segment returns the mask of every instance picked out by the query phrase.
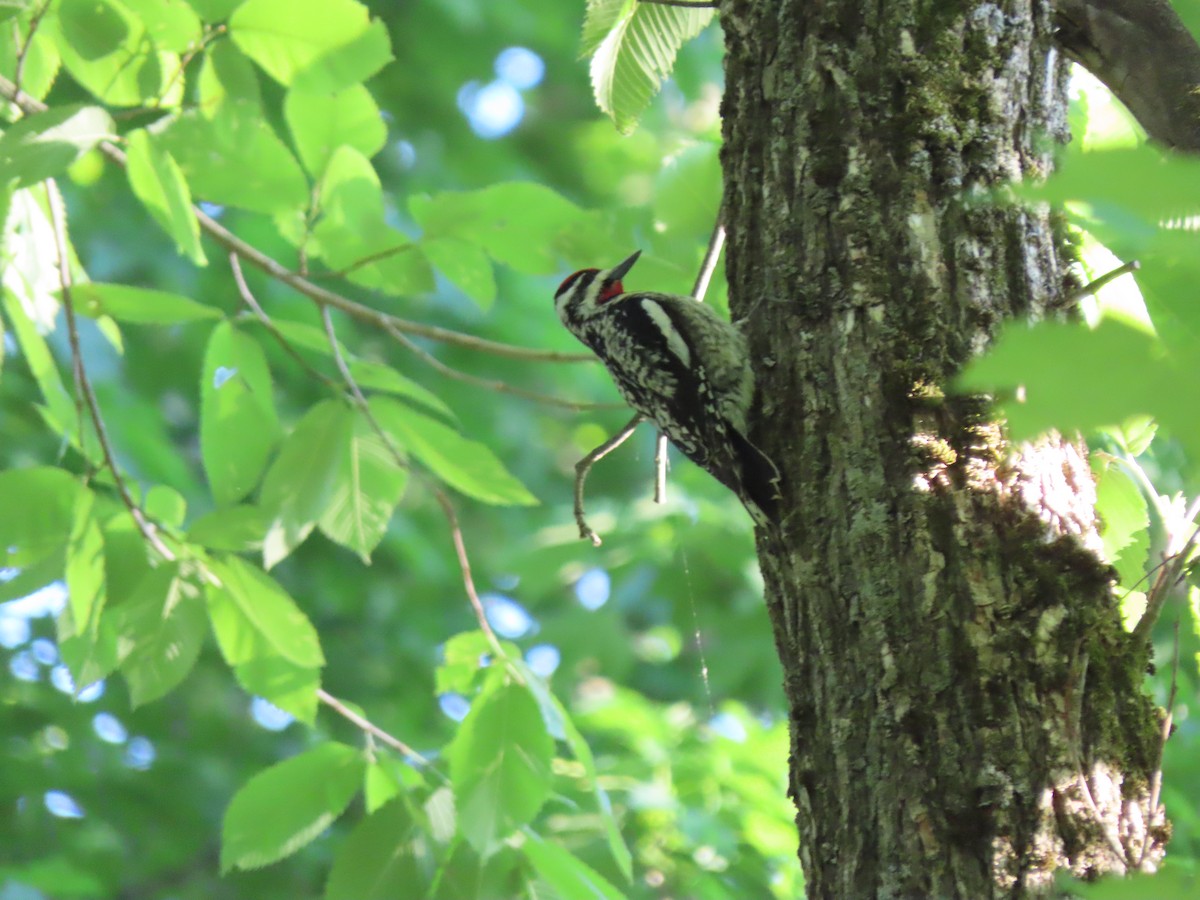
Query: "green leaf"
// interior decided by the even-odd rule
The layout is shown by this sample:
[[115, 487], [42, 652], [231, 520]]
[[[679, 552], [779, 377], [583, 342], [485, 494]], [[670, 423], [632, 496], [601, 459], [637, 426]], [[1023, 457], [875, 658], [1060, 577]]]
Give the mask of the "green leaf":
[[75, 286], [72, 293], [77, 311], [92, 318], [107, 316], [127, 323], [168, 325], [222, 317], [221, 311], [178, 294], [117, 284], [86, 283]]
[[258, 506], [240, 505], [215, 510], [200, 517], [193, 522], [187, 533], [188, 540], [212, 549], [236, 552], [250, 552], [260, 550], [267, 529], [270, 523], [266, 514]]
[[579, 58], [582, 59], [592, 55], [622, 18], [629, 14], [636, 4], [636, 0], [588, 0], [580, 45]]
[[21, 81], [22, 91], [38, 100], [44, 100], [55, 81], [61, 62], [54, 39], [48, 32], [40, 28], [29, 38], [29, 23], [17, 23], [17, 27], [0, 28], [0, 72], [12, 79], [15, 73], [18, 56], [24, 51], [24, 62]]
[[145, 129], [138, 129], [127, 136], [127, 176], [134, 194], [160, 226], [171, 236], [180, 252], [198, 266], [207, 263], [200, 241], [198, 220], [193, 212], [190, 191], [181, 169], [169, 152], [159, 146]]
[[491, 262], [482, 248], [475, 244], [452, 238], [421, 240], [421, 248], [430, 261], [448, 280], [459, 288], [485, 311], [491, 308], [496, 296], [496, 285]]
[[214, 331], [207, 346], [201, 385], [201, 416], [200, 431], [201, 455], [214, 498], [219, 505], [230, 504], [244, 497], [256, 486], [279, 435], [280, 428], [273, 400], [270, 376], [262, 350], [253, 339], [222, 322]]
[[160, 698], [175, 688], [190, 672], [197, 659], [207, 630], [205, 609], [194, 586], [181, 579], [176, 565], [164, 565], [145, 576], [132, 595], [107, 613], [117, 637], [118, 666], [129, 686], [131, 705], [136, 707]]
[[361, 751], [343, 744], [328, 742], [277, 764], [256, 775], [236, 793], [226, 812], [222, 831], [221, 866], [223, 873], [235, 868], [252, 869], [266, 865], [290, 855], [313, 840], [341, 815], [358, 789], [365, 764]]
[[72, 164], [100, 141], [113, 138], [116, 133], [115, 123], [105, 110], [95, 106], [73, 105], [53, 108], [24, 118], [7, 128], [0, 137], [0, 169], [6, 180], [15, 179], [17, 187], [25, 187], [62, 174]]
[[687, 148], [669, 158], [665, 163], [657, 179], [653, 205], [656, 231], [670, 235], [704, 234], [710, 231], [717, 218], [722, 189], [722, 179], [717, 144], [702, 143]]
[[264, 562], [267, 569], [272, 567], [299, 546], [330, 507], [338, 490], [345, 488], [340, 483], [342, 450], [350, 443], [353, 426], [351, 410], [338, 400], [326, 400], [311, 408], [285, 440], [278, 455], [266, 473], [259, 504], [272, 521], [264, 538]]
[[148, 35], [159, 49], [183, 53], [199, 43], [202, 33], [202, 24], [199, 18], [187, 3], [176, 0], [121, 0], [124, 6], [137, 15], [144, 26]]
[[185, 498], [175, 489], [165, 485], [154, 485], [147, 493], [143, 506], [144, 511], [149, 517], [173, 528], [181, 527], [185, 518], [187, 506]]
[[623, 837], [607, 793], [601, 785], [593, 754], [589, 745], [558, 698], [552, 693], [544, 680], [531, 671], [518, 655], [512, 655], [511, 662], [525, 681], [538, 704], [547, 728], [553, 734], [561, 734], [578, 762], [583, 766], [585, 777], [596, 798], [597, 808], [611, 855], [627, 881], [632, 881], [632, 855]]
[[538, 501], [503, 465], [485, 444], [467, 439], [443, 423], [385, 397], [376, 397], [369, 401], [371, 411], [383, 430], [388, 433], [399, 446], [409, 451], [435, 474], [448, 484], [465, 494], [487, 503], [499, 505], [535, 505]]
[[600, 0], [594, 23], [584, 27], [585, 48], [593, 43], [602, 23], [612, 23], [607, 35], [596, 45], [590, 68], [594, 97], [600, 109], [611, 117], [621, 133], [629, 133], [635, 128], [638, 119], [673, 68], [678, 49], [686, 42], [700, 33], [712, 20], [716, 10], [709, 8], [686, 8], [637, 3], [630, 8], [623, 6], [619, 15], [613, 15], [615, 3]]
[[341, 145], [351, 146], [367, 158], [376, 154], [386, 143], [387, 130], [378, 107], [368, 90], [361, 85], [354, 85], [337, 93], [317, 93], [295, 89], [289, 91], [284, 104], [284, 114], [301, 159], [310, 173], [317, 177], [324, 171], [334, 151]]
[[323, 54], [295, 76], [292, 87], [307, 91], [336, 92], [365, 81], [382, 68], [394, 58], [387, 27], [382, 20], [373, 20], [365, 30], [352, 40]]
[[47, 557], [65, 546], [75, 518], [75, 509], [85, 491], [78, 478], [63, 470], [49, 467], [15, 468], [0, 472], [0, 508], [7, 512], [0, 516], [0, 567], [25, 568]]
[[238, 109], [260, 109], [262, 104], [261, 92], [256, 71], [251, 61], [230, 42], [222, 41], [211, 44], [206, 50], [198, 81], [198, 110], [204, 118], [211, 119], [226, 105]]
[[394, 800], [361, 820], [338, 850], [331, 869], [324, 896], [326, 900], [391, 900], [402, 897], [426, 896], [430, 868], [427, 845], [420, 830], [414, 822], [403, 800]]
[[177, 106], [183, 96], [183, 79], [178, 77], [180, 62], [178, 55], [158, 48], [149, 40], [142, 21], [117, 0], [60, 0], [57, 16], [46, 17], [41, 27], [54, 35], [63, 64], [81, 85], [106, 104], [120, 106], [154, 105], [161, 106]]
[[[298, 666], [317, 669], [325, 664], [317, 633], [308, 619], [282, 587], [266, 573], [237, 556], [227, 556], [211, 562], [210, 568], [221, 582], [220, 586], [208, 585], [209, 598], [215, 596], [232, 604], [257, 634], [262, 636], [273, 651]], [[235, 666], [253, 660], [256, 649], [252, 640], [227, 641], [222, 638], [221, 644], [226, 660]]]
[[[476, 630], [453, 635], [442, 647], [442, 660], [435, 673], [435, 689], [438, 694], [453, 692], [466, 695], [471, 693], [475, 687], [478, 674], [482, 671], [485, 659], [490, 658], [494, 652], [491, 643], [482, 631]], [[520, 658], [519, 650], [513, 657]]]
[[508, 835], [531, 820], [541, 808], [550, 793], [550, 765], [555, 743], [546, 729], [536, 702], [523, 686], [507, 683], [483, 694], [475, 700], [449, 750], [451, 775], [461, 831], [473, 847], [483, 856], [491, 855]]
[[306, 207], [308, 200], [308, 183], [300, 166], [263, 117], [259, 107], [247, 101], [230, 101], [211, 108], [183, 113], [161, 135], [160, 144], [177, 162], [194, 194], [211, 202], [269, 214]]
[[206, 23], [216, 23], [224, 21], [240, 4], [243, 0], [187, 0], [190, 6], [196, 10]]
[[480, 245], [494, 260], [527, 274], [546, 274], [557, 270], [559, 257], [558, 244], [583, 225], [587, 217], [581, 209], [554, 191], [541, 185], [527, 182], [509, 182], [470, 192], [445, 192], [429, 197], [414, 196], [409, 203], [410, 212], [424, 230], [423, 242], [454, 238]]
[[364, 33], [369, 25], [368, 8], [352, 0], [248, 0], [238, 7], [229, 20], [230, 35], [241, 50], [276, 80], [287, 87], [297, 74], [334, 49], [349, 44]]
[[398, 464], [392, 452], [361, 413], [354, 413], [351, 431], [341, 431], [347, 441], [341, 449], [334, 489], [319, 520], [320, 529], [330, 539], [352, 550], [369, 564], [371, 553], [382, 539], [407, 482], [408, 471]]
[[233, 670], [239, 684], [250, 694], [260, 696], [304, 722], [311, 724], [315, 720], [317, 705], [317, 692], [320, 686], [320, 668], [298, 665], [283, 656], [229, 592], [209, 587], [206, 594], [209, 617], [223, 657]]
[[322, 177], [319, 203], [322, 215], [313, 230], [316, 251], [330, 268], [345, 272], [349, 281], [392, 294], [414, 293], [432, 289], [433, 281], [427, 260], [416, 245], [385, 221], [382, 191], [377, 176], [368, 159], [354, 147], [342, 145], [334, 152]]
[[70, 671], [77, 690], [95, 682], [111, 673], [117, 664], [116, 634], [102, 617], [107, 597], [104, 537], [93, 515], [93, 494], [80, 494], [76, 507], [66, 555], [65, 578], [68, 603], [58, 621], [58, 636], [60, 655]]
[[1105, 557], [1118, 569], [1122, 586], [1130, 590], [1144, 575], [1149, 552], [1149, 511], [1146, 497], [1122, 466], [1115, 463], [1101, 464], [1094, 455], [1093, 468], [1099, 467], [1096, 486], [1096, 509], [1103, 523], [1101, 534]]
[[1137, 413], [1164, 414], [1164, 419], [1177, 419], [1186, 407], [1194, 410], [1200, 400], [1191, 384], [1178, 376], [1156, 339], [1142, 331], [1106, 319], [1094, 331], [1078, 325], [1043, 322], [1036, 325], [1013, 324], [1005, 328], [990, 351], [970, 364], [958, 380], [958, 388], [970, 391], [1005, 391], [1013, 397], [1023, 385], [1025, 400], [1006, 400], [1002, 405], [1014, 440], [1028, 440], [1048, 429], [1091, 431], [1102, 427], [1116, 426]]
[[557, 844], [550, 843], [530, 834], [522, 845], [521, 850], [531, 862], [536, 872], [559, 896], [573, 900], [620, 900], [625, 896], [595, 870]]

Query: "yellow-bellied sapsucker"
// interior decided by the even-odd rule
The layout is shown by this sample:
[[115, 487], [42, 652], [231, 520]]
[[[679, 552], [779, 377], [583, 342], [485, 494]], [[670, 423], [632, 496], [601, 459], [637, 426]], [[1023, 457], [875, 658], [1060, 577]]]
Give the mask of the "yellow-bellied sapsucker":
[[622, 396], [635, 410], [654, 422], [682, 453], [736, 493], [757, 523], [764, 525], [776, 520], [779, 474], [771, 460], [747, 438], [746, 415], [753, 398], [753, 381], [745, 339], [738, 329], [694, 298], [653, 292], [626, 292], [621, 281], [638, 259], [640, 251], [609, 270], [583, 269], [566, 278], [555, 293], [555, 307], [561, 322], [605, 364]]

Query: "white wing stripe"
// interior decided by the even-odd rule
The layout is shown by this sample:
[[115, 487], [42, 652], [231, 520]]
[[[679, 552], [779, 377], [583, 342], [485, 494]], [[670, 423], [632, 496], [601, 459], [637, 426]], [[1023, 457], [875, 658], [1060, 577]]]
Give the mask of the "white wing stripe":
[[642, 308], [663, 335], [666, 341], [668, 349], [682, 362], [685, 368], [691, 368], [690, 351], [683, 337], [675, 327], [669, 315], [658, 302], [648, 298], [641, 300]]

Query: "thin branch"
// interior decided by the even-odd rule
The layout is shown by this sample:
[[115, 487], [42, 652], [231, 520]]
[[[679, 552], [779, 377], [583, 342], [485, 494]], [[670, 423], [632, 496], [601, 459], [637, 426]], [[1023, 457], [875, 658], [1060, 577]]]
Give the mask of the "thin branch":
[[[538, 350], [485, 339], [448, 329], [409, 320], [383, 313], [315, 284], [310, 280], [292, 271], [235, 235], [198, 207], [193, 207], [193, 212], [201, 228], [228, 252], [236, 253], [241, 259], [321, 305], [334, 307], [352, 317], [382, 329], [390, 326], [402, 332], [498, 356], [529, 361], [571, 363], [596, 361], [594, 355], [588, 354]], [[0, 74], [0, 94], [15, 103], [28, 113], [44, 112], [49, 107], [17, 88], [10, 79]], [[102, 141], [98, 146], [105, 155], [122, 167], [126, 165], [126, 154], [111, 142]]]
[[434, 766], [432, 762], [407, 744], [384, 730], [348, 707], [338, 699], [322, 689], [318, 689], [316, 694], [319, 701], [323, 703], [364, 732], [379, 740], [386, 745], [398, 751], [415, 764], [427, 769], [434, 774], [444, 783], [448, 783], [447, 777]]
[[405, 243], [367, 255], [340, 269], [333, 271], [314, 274], [309, 276], [313, 281], [337, 278], [342, 278], [359, 269], [371, 264], [391, 257], [403, 252], [414, 249], [414, 245], [410, 243]]
[[1147, 597], [1146, 607], [1131, 636], [1138, 641], [1148, 641], [1151, 631], [1172, 591], [1177, 584], [1188, 561], [1200, 538], [1200, 526], [1197, 526], [1178, 552], [1170, 556], [1166, 564], [1160, 569], [1159, 576]]
[[626, 441], [645, 418], [640, 414], [636, 414], [618, 433], [590, 452], [576, 463], [575, 469], [576, 473], [574, 492], [574, 511], [581, 538], [591, 540], [594, 546], [600, 546], [602, 542], [599, 536], [587, 523], [584, 506], [584, 490], [586, 478], [595, 464]]
[[336, 382], [310, 364], [281, 333], [254, 297], [244, 277], [237, 254], [230, 252], [229, 257], [232, 273], [241, 298], [252, 311], [257, 319], [267, 330], [283, 350], [310, 374], [328, 387], [337, 388]]
[[660, 431], [656, 434], [655, 457], [655, 472], [654, 501], [659, 504], [664, 504], [666, 500], [666, 493], [668, 453], [668, 440], [666, 435]]
[[1135, 259], [1102, 275], [1086, 285], [1070, 293], [1060, 304], [1064, 306], [1072, 304], [1085, 297], [1093, 295], [1102, 288], [1117, 279], [1140, 269], [1140, 262]]
[[[64, 203], [53, 178], [46, 181], [58, 266], [58, 273], [76, 384], [83, 397], [98, 440], [106, 467], [110, 470], [120, 498], [147, 542], [167, 561], [176, 561], [176, 554], [162, 541], [153, 525], [146, 517], [132, 496], [116, 461], [99, 405], [84, 365], [72, 295], [73, 281], [70, 270]], [[84, 442], [84, 431], [80, 422], [80, 443]]]
[[579, 411], [585, 410], [625, 408], [625, 404], [605, 403], [583, 403], [527, 390], [496, 380], [477, 377], [453, 368], [444, 363], [419, 345], [405, 334], [389, 325], [385, 325], [385, 330], [399, 343], [437, 371], [449, 378], [497, 392], [510, 394], [544, 404]]

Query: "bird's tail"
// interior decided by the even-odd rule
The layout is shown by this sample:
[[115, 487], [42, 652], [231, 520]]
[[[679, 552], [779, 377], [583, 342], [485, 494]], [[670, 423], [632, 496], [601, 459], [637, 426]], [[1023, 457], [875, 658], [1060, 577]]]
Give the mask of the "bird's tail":
[[765, 453], [734, 428], [731, 432], [731, 440], [739, 470], [739, 489], [735, 489], [751, 516], [760, 524], [766, 525], [778, 522], [780, 499], [781, 475], [774, 463]]

